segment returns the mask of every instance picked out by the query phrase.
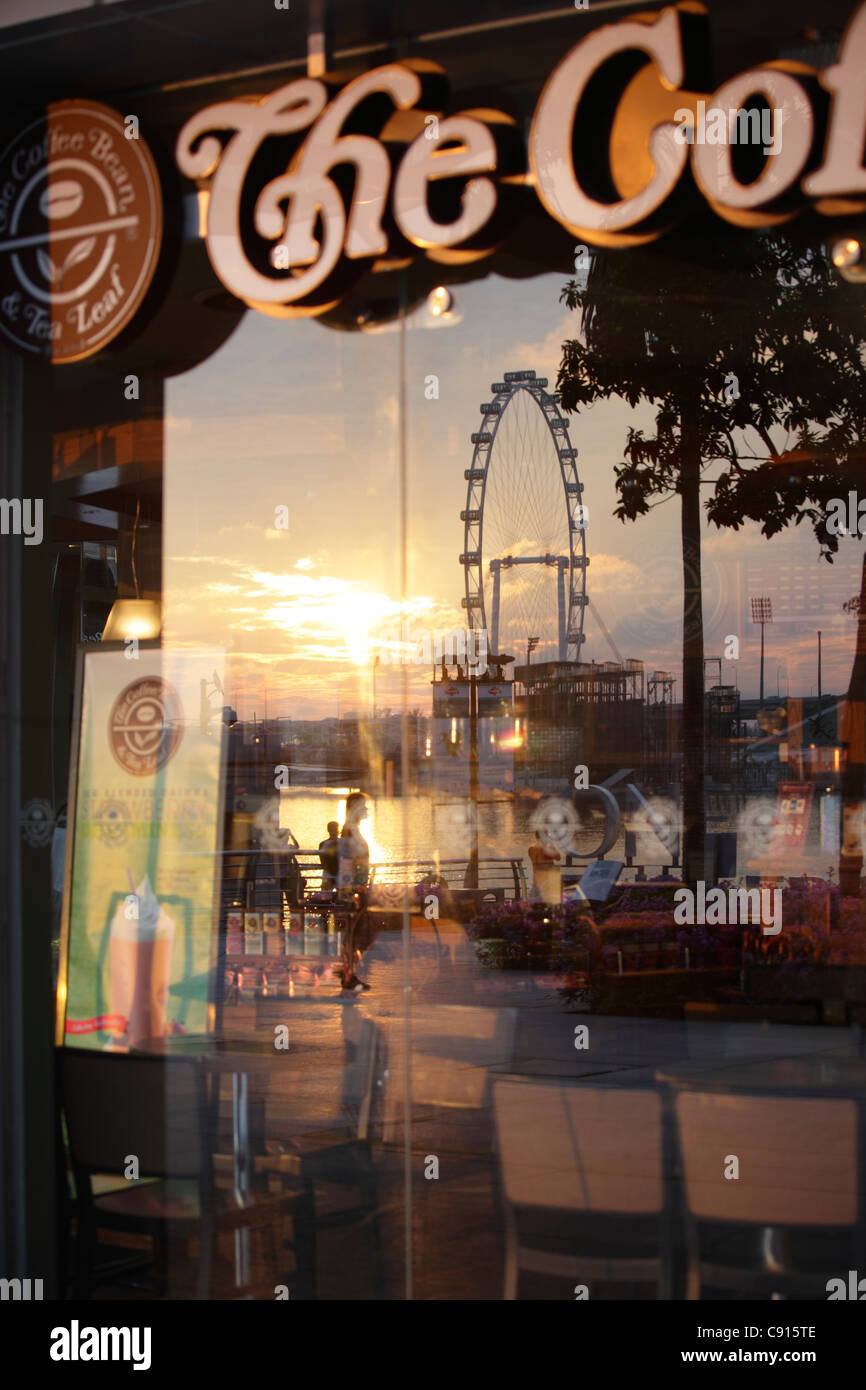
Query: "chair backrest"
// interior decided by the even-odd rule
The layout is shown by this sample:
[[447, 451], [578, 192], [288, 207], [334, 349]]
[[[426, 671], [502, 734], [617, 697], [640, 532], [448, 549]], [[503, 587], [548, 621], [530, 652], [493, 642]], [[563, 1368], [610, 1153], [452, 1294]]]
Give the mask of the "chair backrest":
[[504, 1198], [514, 1206], [569, 1211], [632, 1214], [660, 1214], [664, 1205], [663, 1109], [660, 1095], [649, 1089], [626, 1090], [618, 1086], [591, 1086], [570, 1082], [536, 1082], [504, 1077], [493, 1082], [493, 1108]]
[[[410, 1069], [412, 1102], [463, 1110], [483, 1108], [489, 1099], [491, 1067], [509, 1068], [512, 1060], [517, 1014], [512, 1008], [493, 1009], [459, 1006], [433, 1006], [413, 1007], [410, 1014]], [[386, 1140], [401, 1111], [404, 1096], [405, 1022], [401, 1017], [386, 1020], [388, 1069], [384, 1113]]]
[[765, 1226], [842, 1226], [856, 1223], [858, 1214], [857, 1179], [857, 1105], [846, 1099], [779, 1098], [766, 1096], [685, 1092], [676, 1097], [676, 1113], [688, 1211], [699, 1219], [755, 1223]]
[[139, 1177], [194, 1177], [207, 1183], [210, 1159], [205, 1129], [207, 1109], [203, 1071], [198, 1060], [100, 1052], [63, 1046], [57, 1049], [59, 1091], [66, 1119], [73, 1168], [83, 1175], [95, 1172], [123, 1174], [131, 1155], [137, 1158]]

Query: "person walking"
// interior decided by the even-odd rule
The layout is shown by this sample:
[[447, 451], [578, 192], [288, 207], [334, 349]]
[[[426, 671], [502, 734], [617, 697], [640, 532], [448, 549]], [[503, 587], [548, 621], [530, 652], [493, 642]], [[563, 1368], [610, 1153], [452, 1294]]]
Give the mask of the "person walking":
[[360, 823], [369, 815], [364, 793], [351, 793], [347, 800], [345, 821], [338, 845], [337, 889], [340, 899], [355, 910], [348, 912], [343, 933], [341, 983], [344, 992], [359, 993], [370, 989], [369, 985], [359, 979], [356, 973], [356, 964], [367, 944], [368, 928], [367, 892], [369, 877], [369, 847], [360, 830]]

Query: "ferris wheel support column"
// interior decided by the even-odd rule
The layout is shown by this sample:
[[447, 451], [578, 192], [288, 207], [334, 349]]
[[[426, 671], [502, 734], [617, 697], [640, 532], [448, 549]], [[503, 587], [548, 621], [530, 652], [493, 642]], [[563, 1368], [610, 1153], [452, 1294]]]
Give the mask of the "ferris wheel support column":
[[569, 565], [569, 561], [564, 557], [559, 557], [557, 567], [558, 646], [558, 659], [564, 663], [568, 658], [567, 635], [566, 602], [565, 597], [565, 572]]
[[470, 728], [469, 791], [472, 821], [471, 850], [469, 862], [467, 866], [465, 886], [477, 890], [479, 886], [478, 859], [478, 815], [479, 781], [478, 719], [477, 674], [471, 671], [469, 678], [470, 694], [470, 704], [469, 708]]
[[494, 654], [499, 652], [499, 623], [500, 601], [500, 577], [501, 565], [499, 560], [491, 560], [490, 569], [493, 575], [492, 622], [490, 637], [491, 649]]

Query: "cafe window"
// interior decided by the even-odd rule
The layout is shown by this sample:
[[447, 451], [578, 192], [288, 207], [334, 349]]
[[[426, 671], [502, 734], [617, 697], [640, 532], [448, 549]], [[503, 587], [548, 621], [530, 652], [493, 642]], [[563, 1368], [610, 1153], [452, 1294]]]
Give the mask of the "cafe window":
[[[46, 924], [31, 957], [54, 980], [57, 1095], [41, 1121], [56, 1136], [58, 1296], [289, 1299], [827, 1299], [862, 1249], [864, 661], [864, 188], [849, 164], [864, 7], [844, 34], [734, 16], [636, 16], [617, 5], [553, 15], [527, 4], [486, 23], [361, 36], [350, 26], [251, 72], [158, 74], [140, 95], [58, 105], [9, 139], [0, 198], [9, 453], [3, 544], [13, 540], [21, 748], [2, 747], [22, 789], [16, 897]], [[48, 1075], [50, 1037], [31, 1023], [20, 1034]], [[321, 84], [320, 48], [333, 40], [341, 79]], [[28, 462], [46, 500], [12, 499]], [[18, 641], [35, 612], [39, 643]]]

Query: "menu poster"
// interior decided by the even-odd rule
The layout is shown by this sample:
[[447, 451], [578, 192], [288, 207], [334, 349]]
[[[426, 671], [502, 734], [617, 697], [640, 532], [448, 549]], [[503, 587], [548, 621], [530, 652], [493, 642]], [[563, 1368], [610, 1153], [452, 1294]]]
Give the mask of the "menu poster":
[[778, 802], [770, 847], [770, 853], [796, 852], [801, 853], [805, 850], [814, 790], [813, 784], [809, 782], [781, 782], [778, 789]]
[[222, 651], [168, 651], [139, 645], [134, 656], [113, 646], [84, 649], [80, 657], [77, 720], [77, 751], [70, 784], [61, 968], [58, 988], [57, 1041], [110, 1050], [124, 1049], [178, 1032], [207, 1030], [210, 984], [215, 962], [220, 880], [219, 870], [223, 816], [223, 724], [212, 691], [222, 689]]

